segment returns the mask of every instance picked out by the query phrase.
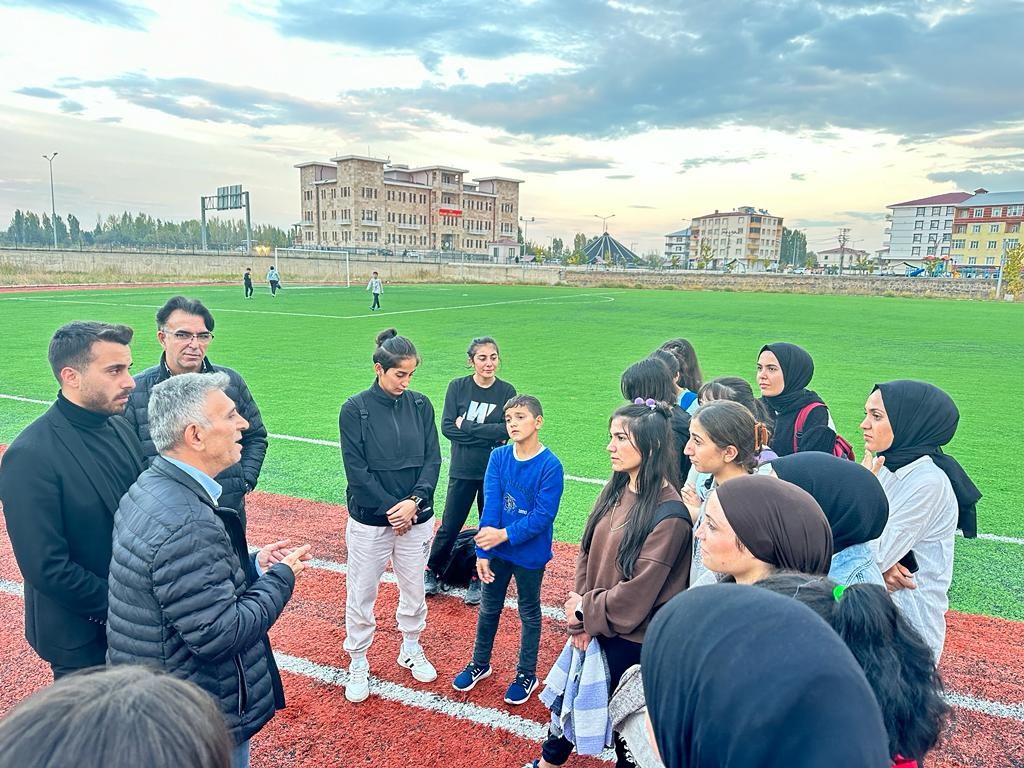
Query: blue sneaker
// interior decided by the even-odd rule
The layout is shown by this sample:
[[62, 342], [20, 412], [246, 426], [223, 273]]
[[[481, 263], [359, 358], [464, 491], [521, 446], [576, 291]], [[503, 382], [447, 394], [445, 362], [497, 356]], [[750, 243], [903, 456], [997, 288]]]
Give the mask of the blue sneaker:
[[539, 683], [536, 676], [519, 673], [507, 689], [504, 699], [505, 703], [513, 705], [519, 705], [525, 703], [536, 689]]
[[489, 666], [481, 666], [474, 663], [469, 663], [466, 668], [455, 677], [452, 684], [453, 688], [458, 691], [467, 692], [473, 689], [478, 682], [492, 675], [492, 668]]

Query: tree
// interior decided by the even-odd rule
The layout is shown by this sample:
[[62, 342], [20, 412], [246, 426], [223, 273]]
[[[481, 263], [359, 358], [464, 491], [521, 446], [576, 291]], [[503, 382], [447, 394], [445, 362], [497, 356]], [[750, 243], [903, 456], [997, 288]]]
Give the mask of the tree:
[[555, 258], [559, 258], [563, 255], [564, 245], [562, 239], [556, 237], [552, 239], [551, 250], [551, 255]]
[[80, 223], [77, 217], [73, 214], [68, 214], [68, 221], [69, 237], [72, 244], [81, 244], [81, 232]]
[[818, 265], [817, 256], [816, 252], [812, 251], [808, 251], [805, 257], [804, 264], [805, 268], [810, 269], [816, 269]]
[[785, 265], [797, 266], [805, 263], [807, 254], [807, 245], [806, 234], [799, 230], [791, 230], [784, 225], [781, 244], [780, 264]]
[[[644, 265], [651, 269], [660, 269], [663, 265], [662, 257], [657, 251], [652, 249], [644, 256], [643, 261]], [[678, 266], [678, 260], [676, 257], [676, 262], [672, 266]]]
[[705, 238], [701, 238], [699, 245], [699, 253], [697, 261], [697, 268], [702, 270], [708, 268], [712, 261], [712, 248], [710, 242]]

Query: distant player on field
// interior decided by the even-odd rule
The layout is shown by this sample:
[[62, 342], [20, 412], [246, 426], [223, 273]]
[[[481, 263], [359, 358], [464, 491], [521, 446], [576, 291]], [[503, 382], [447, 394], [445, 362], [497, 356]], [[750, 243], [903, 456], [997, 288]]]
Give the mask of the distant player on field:
[[371, 312], [381, 308], [380, 303], [380, 295], [382, 292], [382, 283], [378, 276], [378, 272], [374, 271], [367, 285], [367, 291], [371, 291], [373, 296], [373, 302], [371, 306]]

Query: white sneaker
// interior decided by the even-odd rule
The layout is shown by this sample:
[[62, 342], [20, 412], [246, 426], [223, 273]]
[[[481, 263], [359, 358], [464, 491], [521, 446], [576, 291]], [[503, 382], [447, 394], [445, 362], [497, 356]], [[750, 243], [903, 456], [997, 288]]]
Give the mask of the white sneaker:
[[364, 667], [349, 666], [349, 679], [345, 686], [345, 696], [347, 700], [353, 703], [359, 703], [365, 701], [369, 695], [369, 677], [370, 671], [368, 666]]
[[421, 647], [414, 654], [409, 654], [402, 648], [396, 663], [399, 665], [410, 670], [415, 680], [425, 683], [433, 682], [437, 677], [437, 672], [433, 665], [428, 661]]

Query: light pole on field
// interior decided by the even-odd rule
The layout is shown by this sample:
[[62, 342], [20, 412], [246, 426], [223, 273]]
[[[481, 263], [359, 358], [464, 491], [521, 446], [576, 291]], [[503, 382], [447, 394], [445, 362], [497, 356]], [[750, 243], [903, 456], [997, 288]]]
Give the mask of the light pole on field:
[[521, 261], [525, 261], [526, 250], [528, 239], [527, 241], [528, 224], [535, 221], [535, 217], [528, 217], [520, 216], [519, 220], [523, 225], [523, 244], [520, 255]]
[[610, 218], [614, 218], [615, 214], [605, 216], [594, 214], [593, 216], [602, 220], [603, 226], [603, 233], [607, 233], [607, 222]]
[[41, 156], [49, 162], [49, 171], [51, 195], [51, 226], [53, 231], [54, 249], [56, 250], [58, 246], [57, 241], [56, 219], [53, 176], [52, 165], [53, 160], [59, 153], [55, 151], [48, 155], [44, 154]]

